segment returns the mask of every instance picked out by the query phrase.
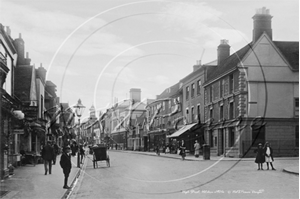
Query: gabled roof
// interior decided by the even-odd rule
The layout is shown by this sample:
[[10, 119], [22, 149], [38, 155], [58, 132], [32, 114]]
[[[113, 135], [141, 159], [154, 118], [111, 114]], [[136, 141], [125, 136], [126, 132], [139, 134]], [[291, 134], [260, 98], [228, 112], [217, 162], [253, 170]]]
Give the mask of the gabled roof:
[[291, 66], [293, 70], [299, 70], [299, 42], [295, 42], [281, 41], [273, 41], [273, 42], [283, 55], [287, 61], [288, 61]]
[[206, 67], [208, 68], [207, 75], [207, 81], [204, 83], [206, 84], [212, 81], [216, 78], [225, 73], [236, 68], [237, 68], [238, 63], [240, 62], [249, 50], [250, 49], [252, 44], [250, 43], [248, 44], [236, 52], [225, 59], [221, 64], [221, 65], [216, 67], [212, 66]]
[[22, 101], [30, 101], [30, 91], [31, 87], [32, 75], [33, 66], [25, 65], [27, 66], [17, 66], [15, 69], [15, 79], [19, 81], [15, 81], [15, 87], [14, 91], [16, 96]]

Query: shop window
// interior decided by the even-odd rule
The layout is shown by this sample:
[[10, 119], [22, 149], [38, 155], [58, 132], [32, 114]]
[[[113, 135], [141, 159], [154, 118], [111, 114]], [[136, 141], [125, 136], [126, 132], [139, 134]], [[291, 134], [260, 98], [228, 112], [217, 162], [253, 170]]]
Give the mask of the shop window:
[[265, 126], [254, 125], [250, 128], [252, 128], [252, 143], [255, 145], [253, 146], [257, 146], [260, 143], [264, 144], [265, 142]]

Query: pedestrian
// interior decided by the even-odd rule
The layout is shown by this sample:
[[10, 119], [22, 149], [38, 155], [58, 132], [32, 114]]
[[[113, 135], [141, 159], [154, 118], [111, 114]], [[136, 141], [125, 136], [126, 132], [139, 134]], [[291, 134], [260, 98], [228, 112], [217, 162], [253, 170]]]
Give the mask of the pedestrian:
[[165, 150], [165, 154], [170, 153], [170, 144], [168, 143]]
[[273, 163], [272, 162], [274, 161], [273, 156], [273, 149], [271, 147], [269, 142], [266, 142], [264, 146], [265, 161], [267, 165], [267, 170], [269, 170], [269, 162], [272, 168], [272, 170], [277, 170], [273, 167]]
[[186, 153], [185, 152], [186, 147], [184, 141], [185, 140], [182, 140], [179, 146], [180, 152], [179, 154], [182, 156], [182, 160], [185, 160]]
[[78, 148], [77, 145], [78, 144], [74, 141], [71, 146], [71, 151], [72, 151], [71, 155], [74, 156], [75, 156]]
[[199, 156], [200, 149], [200, 145], [196, 139], [195, 142], [194, 146], [195, 152], [195, 157], [198, 158]]
[[82, 144], [81, 144], [79, 149], [80, 153], [81, 160], [81, 164], [84, 162], [82, 162], [84, 155], [85, 157], [85, 151]]
[[56, 160], [57, 156], [59, 153], [59, 148], [56, 142], [54, 142], [53, 147], [54, 152], [53, 161], [53, 165], [57, 164], [56, 163]]
[[46, 146], [43, 147], [42, 152], [42, 157], [44, 161], [45, 175], [47, 175], [48, 169], [48, 165], [49, 167], [49, 174], [51, 174], [52, 164], [53, 159], [54, 155], [54, 151], [51, 145], [51, 141], [47, 141], [47, 142]]
[[159, 157], [160, 155], [160, 147], [158, 143], [156, 146], [156, 152]]
[[66, 189], [70, 189], [70, 187], [68, 185], [68, 178], [71, 171], [72, 166], [71, 161], [70, 148], [71, 147], [67, 146], [65, 148], [64, 146], [63, 152], [60, 159], [60, 166], [62, 167], [64, 175], [64, 184], [63, 188]]
[[260, 142], [258, 145], [258, 148], [255, 150], [257, 154], [256, 155], [255, 163], [259, 164], [258, 165], [258, 170], [263, 170], [263, 163], [265, 162], [264, 149], [263, 150], [262, 145]]

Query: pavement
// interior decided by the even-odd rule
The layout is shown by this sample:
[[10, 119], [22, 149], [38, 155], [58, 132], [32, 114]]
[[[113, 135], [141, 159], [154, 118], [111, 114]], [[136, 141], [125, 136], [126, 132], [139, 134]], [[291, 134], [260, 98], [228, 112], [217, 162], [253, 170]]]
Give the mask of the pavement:
[[[8, 198], [68, 198], [82, 171], [83, 165], [81, 165], [81, 168], [77, 168], [77, 156], [72, 157], [72, 164], [73, 166], [69, 178], [69, 186], [72, 185], [72, 189], [67, 190], [62, 188], [63, 186], [64, 175], [59, 164], [60, 155], [57, 158], [57, 164], [52, 166], [52, 174], [44, 175], [44, 165], [42, 164], [21, 166], [16, 168], [13, 175], [6, 179], [1, 182], [0, 190], [2, 194], [1, 198], [7, 199]], [[185, 159], [187, 161], [254, 161], [254, 158], [234, 158], [218, 156], [210, 156], [210, 160], [204, 160], [202, 155], [197, 158], [192, 155], [187, 155]], [[299, 161], [297, 161], [297, 165], [293, 165], [285, 168], [281, 171], [297, 175], [299, 175]], [[120, 150], [109, 150], [109, 152], [117, 152], [132, 153], [144, 155], [157, 156], [157, 154], [153, 152], [130, 151]], [[160, 153], [160, 157], [165, 158], [172, 158], [181, 159], [181, 156], [174, 154], [170, 154]], [[276, 157], [276, 160], [299, 160], [299, 157]], [[85, 158], [83, 163], [86, 164], [88, 158]]]
[[[64, 179], [64, 175], [59, 163], [60, 157], [61, 155], [57, 156], [56, 164], [52, 166], [52, 174], [45, 175], [44, 164], [39, 164], [33, 165], [29, 164], [15, 168], [14, 174], [7, 178], [1, 181], [0, 188], [1, 194], [1, 198], [30, 198], [34, 199], [49, 198], [66, 198], [68, 194], [71, 190], [63, 189]], [[80, 174], [81, 169], [77, 167], [77, 155], [71, 158], [72, 163], [72, 167], [71, 172], [69, 176], [68, 183], [69, 186], [73, 184], [78, 178]]]

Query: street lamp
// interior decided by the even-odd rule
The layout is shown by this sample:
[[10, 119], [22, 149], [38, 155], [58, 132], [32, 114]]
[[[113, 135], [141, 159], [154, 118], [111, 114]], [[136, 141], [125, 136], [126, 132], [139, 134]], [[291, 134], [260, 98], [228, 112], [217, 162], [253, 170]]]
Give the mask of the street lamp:
[[79, 158], [80, 154], [79, 144], [80, 128], [80, 117], [81, 117], [84, 110], [85, 106], [83, 106], [80, 99], [79, 98], [77, 105], [73, 106], [75, 109], [76, 116], [78, 117], [79, 125], [79, 130], [78, 128], [79, 132], [77, 138], [77, 143], [78, 147], [77, 154], [77, 167], [80, 168], [80, 156]]

